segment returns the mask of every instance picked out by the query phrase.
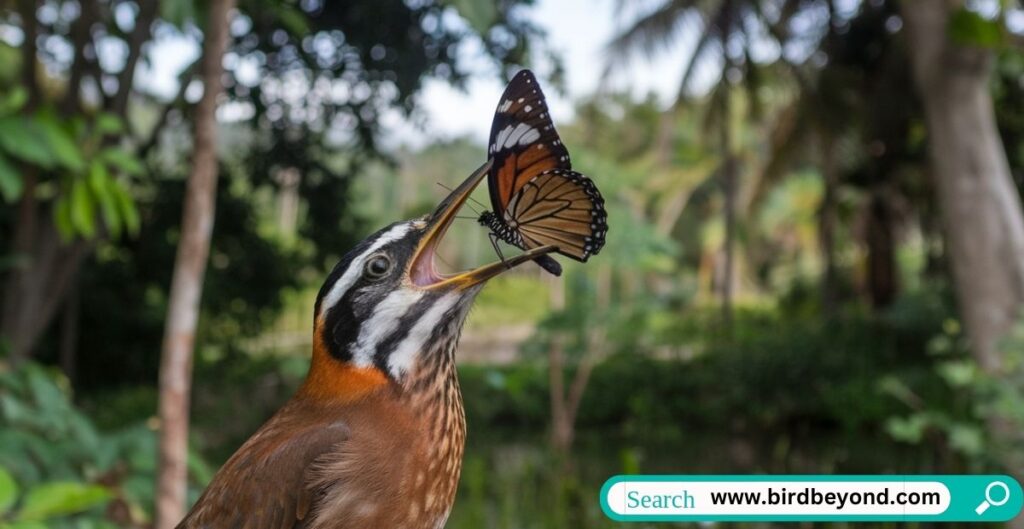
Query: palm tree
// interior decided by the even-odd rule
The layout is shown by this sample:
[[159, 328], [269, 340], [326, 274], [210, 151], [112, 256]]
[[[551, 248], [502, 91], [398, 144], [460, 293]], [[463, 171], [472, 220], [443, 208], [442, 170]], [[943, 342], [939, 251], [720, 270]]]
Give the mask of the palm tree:
[[[715, 138], [720, 160], [714, 174], [720, 183], [724, 199], [723, 209], [725, 232], [723, 247], [723, 266], [719, 288], [721, 297], [724, 327], [728, 330], [731, 326], [735, 276], [734, 247], [736, 236], [740, 170], [736, 125], [738, 121], [734, 102], [735, 88], [742, 85], [749, 91], [752, 111], [757, 112], [757, 90], [761, 67], [754, 59], [754, 45], [774, 40], [780, 43], [786, 39], [786, 28], [790, 19], [806, 2], [788, 0], [766, 3], [755, 0], [668, 0], [652, 10], [638, 16], [609, 43], [609, 65], [623, 61], [638, 50], [652, 56], [675, 41], [681, 29], [687, 28], [697, 32], [698, 36], [692, 49], [683, 59], [685, 66], [674, 105], [676, 109], [692, 95], [695, 74], [702, 65], [719, 63], [718, 78], [710, 94], [707, 119], [710, 136]], [[619, 12], [626, 12], [626, 1], [621, 0], [618, 5]], [[667, 112], [664, 119], [673, 120], [672, 112]], [[663, 126], [662, 130], [672, 130], [671, 126]], [[770, 4], [771, 12], [762, 4]]]

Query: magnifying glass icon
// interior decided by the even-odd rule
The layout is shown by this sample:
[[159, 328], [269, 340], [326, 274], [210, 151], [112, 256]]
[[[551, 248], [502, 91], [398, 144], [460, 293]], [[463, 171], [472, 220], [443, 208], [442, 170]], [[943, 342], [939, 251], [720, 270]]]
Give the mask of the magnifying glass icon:
[[[976, 514], [980, 516], [986, 512], [991, 506], [1002, 506], [1008, 502], [1010, 495], [1009, 487], [1004, 482], [998, 481], [994, 481], [989, 483], [985, 490], [984, 499], [975, 510]], [[1002, 489], [1003, 495], [1001, 499], [997, 501], [992, 499], [992, 491], [994, 488], [998, 488]]]

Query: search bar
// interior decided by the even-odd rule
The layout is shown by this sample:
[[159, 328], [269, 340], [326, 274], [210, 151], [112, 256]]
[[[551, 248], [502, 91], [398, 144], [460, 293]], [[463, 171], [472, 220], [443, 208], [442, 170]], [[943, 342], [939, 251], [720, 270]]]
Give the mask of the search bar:
[[1021, 510], [1024, 498], [1020, 484], [1011, 477], [1002, 475], [969, 476], [957, 475], [912, 476], [874, 475], [818, 475], [784, 476], [715, 475], [691, 476], [616, 476], [606, 482], [601, 493], [601, 507], [609, 518], [621, 521], [973, 521], [1004, 521], [1014, 518]]

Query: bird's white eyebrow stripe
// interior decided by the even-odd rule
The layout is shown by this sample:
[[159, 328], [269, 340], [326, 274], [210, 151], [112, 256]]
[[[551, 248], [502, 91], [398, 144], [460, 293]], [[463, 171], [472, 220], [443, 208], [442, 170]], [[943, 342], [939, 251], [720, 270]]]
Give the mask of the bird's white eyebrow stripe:
[[394, 227], [376, 239], [367, 250], [352, 260], [345, 272], [335, 283], [323, 299], [318, 317], [323, 318], [327, 313], [344, 295], [361, 276], [364, 262], [366, 258], [376, 252], [384, 246], [404, 237], [412, 227], [409, 223], [403, 223]]
[[396, 379], [400, 379], [404, 373], [410, 369], [417, 355], [436, 328], [438, 323], [451, 308], [459, 301], [460, 297], [456, 292], [449, 292], [436, 300], [430, 308], [423, 314], [409, 331], [407, 336], [399, 342], [398, 347], [387, 357], [388, 369]]

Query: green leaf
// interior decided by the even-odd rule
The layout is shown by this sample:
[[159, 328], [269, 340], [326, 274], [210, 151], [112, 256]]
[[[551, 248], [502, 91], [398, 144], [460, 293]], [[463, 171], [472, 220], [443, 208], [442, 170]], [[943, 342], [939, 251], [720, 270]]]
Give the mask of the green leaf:
[[129, 153], [121, 149], [112, 147], [104, 150], [100, 153], [100, 157], [109, 165], [117, 169], [126, 174], [133, 175], [138, 175], [143, 173], [144, 169], [141, 163]]
[[85, 169], [85, 162], [78, 146], [72, 137], [53, 116], [43, 113], [36, 120], [44, 134], [54, 157], [61, 166], [74, 172], [79, 172]]
[[134, 235], [138, 233], [140, 226], [140, 217], [135, 202], [126, 189], [120, 182], [111, 180], [110, 190], [116, 201], [124, 225], [126, 230], [129, 234]]
[[28, 94], [24, 87], [20, 86], [15, 86], [8, 95], [0, 101], [0, 115], [7, 115], [16, 112], [21, 109], [28, 99]]
[[1003, 30], [998, 19], [988, 20], [978, 13], [965, 8], [960, 8], [953, 13], [950, 19], [948, 30], [951, 39], [956, 43], [962, 45], [989, 48], [994, 48], [1003, 44], [1004, 40]]
[[80, 179], [76, 179], [72, 184], [70, 196], [70, 216], [71, 222], [76, 232], [85, 236], [90, 237], [95, 234], [95, 210], [93, 202], [86, 184]]
[[104, 222], [113, 237], [119, 235], [121, 230], [121, 218], [116, 200], [110, 190], [111, 179], [104, 165], [94, 160], [90, 167], [88, 178], [89, 186], [94, 198], [99, 205]]
[[53, 212], [55, 225], [63, 241], [70, 241], [74, 236], [75, 230], [71, 219], [70, 208], [70, 201], [65, 197], [58, 197], [55, 201]]
[[52, 482], [37, 486], [28, 491], [25, 497], [23, 505], [17, 516], [18, 521], [35, 521], [80, 512], [104, 504], [111, 498], [111, 494], [105, 487], [72, 482]]
[[113, 135], [120, 134], [124, 129], [122, 121], [118, 116], [113, 114], [104, 112], [99, 114], [96, 119], [95, 126], [96, 133], [102, 135]]
[[36, 121], [28, 119], [23, 116], [11, 116], [0, 119], [0, 147], [10, 155], [21, 160], [37, 165], [47, 170], [54, 166], [53, 156], [50, 150], [50, 146], [45, 134], [41, 129]]
[[277, 17], [281, 24], [287, 31], [296, 36], [302, 36], [307, 35], [310, 31], [309, 25], [305, 14], [297, 8], [285, 3], [275, 4], [277, 8]]
[[16, 501], [18, 493], [18, 486], [8, 471], [0, 466], [0, 516], [9, 511]]
[[961, 361], [948, 361], [939, 364], [936, 369], [941, 377], [952, 387], [957, 388], [962, 388], [971, 384], [976, 378], [977, 371], [973, 362], [966, 360]]
[[906, 417], [892, 417], [885, 422], [885, 428], [889, 434], [891, 436], [898, 441], [915, 444], [921, 441], [925, 431], [931, 424], [931, 422], [926, 414], [913, 414]]
[[984, 437], [982, 431], [977, 427], [973, 425], [961, 423], [957, 423], [952, 425], [949, 429], [949, 443], [952, 448], [968, 456], [975, 457], [984, 453], [985, 449]]
[[15, 167], [10, 164], [4, 157], [0, 156], [0, 193], [7, 202], [13, 202], [19, 199], [22, 193], [23, 185], [21, 176]]

